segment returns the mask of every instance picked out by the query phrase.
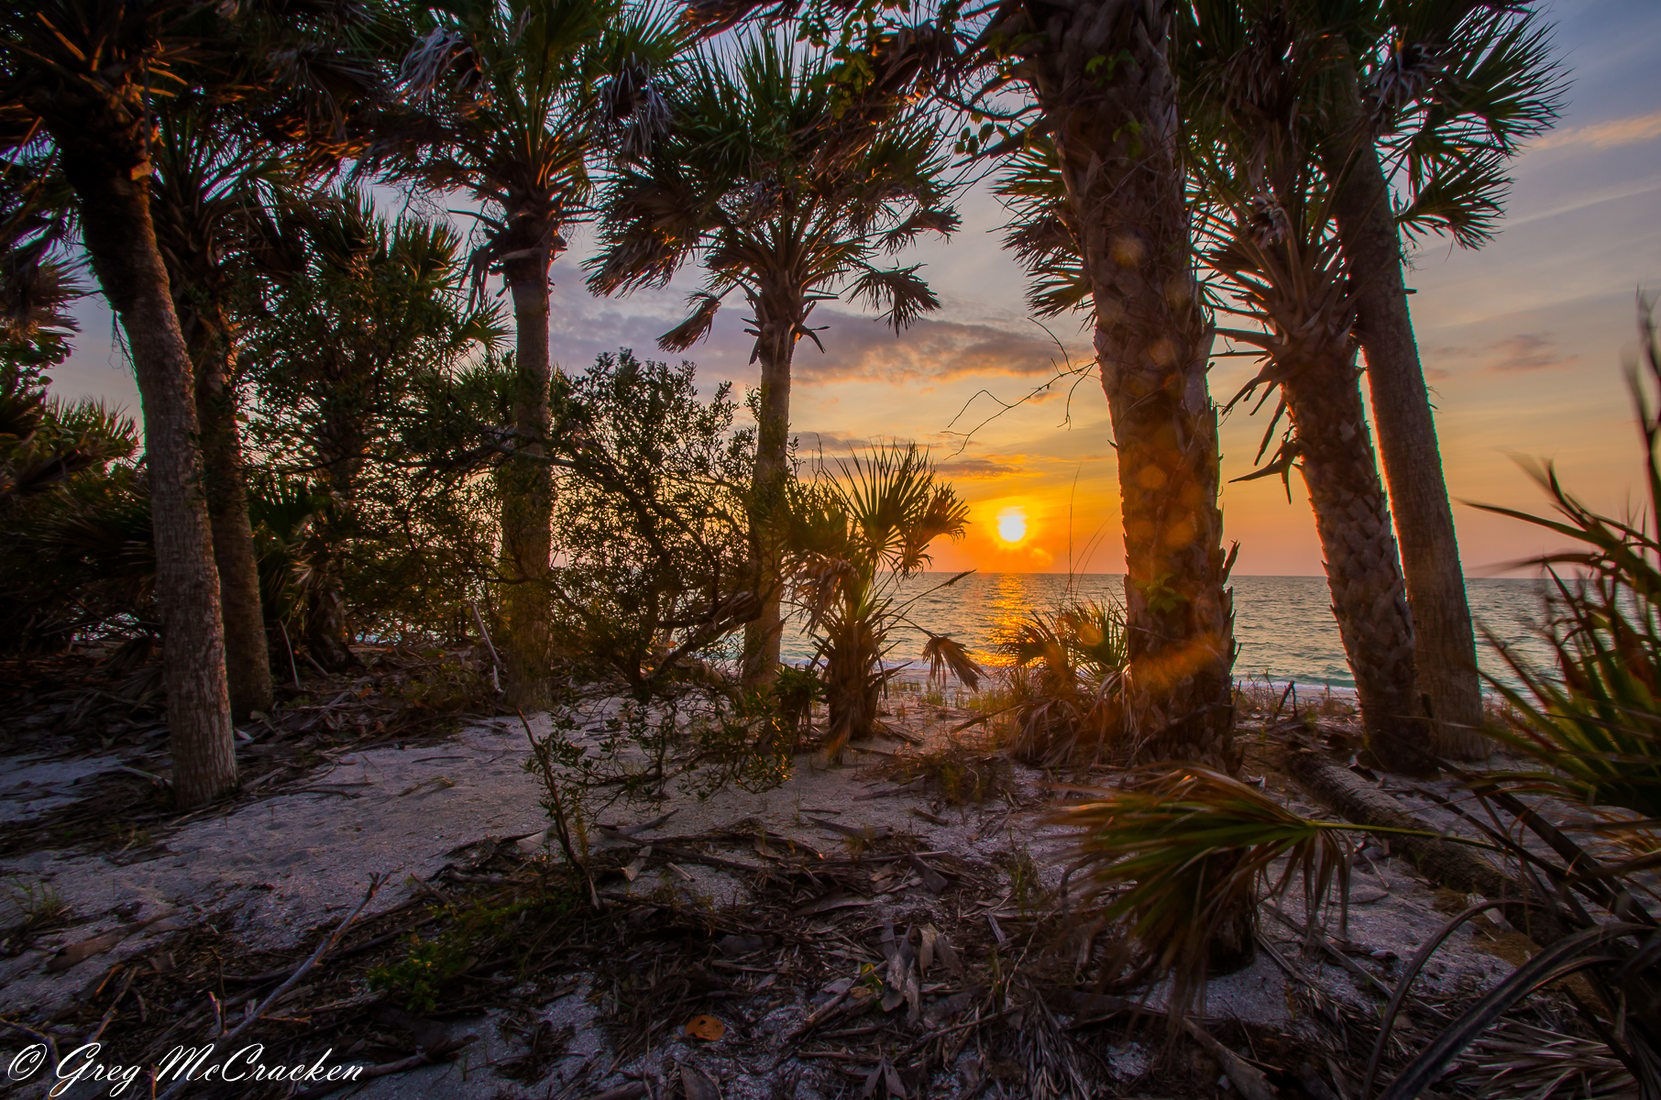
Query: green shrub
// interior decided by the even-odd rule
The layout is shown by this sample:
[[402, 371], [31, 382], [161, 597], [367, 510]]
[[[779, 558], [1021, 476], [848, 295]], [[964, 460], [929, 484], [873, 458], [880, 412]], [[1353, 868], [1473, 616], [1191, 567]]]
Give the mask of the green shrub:
[[1011, 662], [1006, 674], [1010, 700], [1007, 707], [1016, 722], [1012, 751], [1021, 760], [1042, 767], [1096, 763], [1123, 733], [1122, 687], [1128, 663], [1123, 613], [1119, 607], [1094, 600], [1071, 601], [1050, 614], [1035, 609], [997, 642], [997, 650]]
[[[815, 643], [814, 667], [823, 681], [828, 714], [825, 754], [834, 756], [851, 740], [869, 737], [876, 729], [880, 699], [899, 666], [891, 662], [890, 630], [904, 622], [931, 637], [924, 654], [937, 676], [949, 669], [974, 688], [980, 671], [956, 642], [929, 632], [910, 619], [909, 612], [922, 593], [902, 596], [900, 582], [925, 569], [932, 559], [927, 549], [937, 537], [961, 538], [968, 521], [968, 509], [949, 484], [937, 482], [926, 452], [911, 445], [887, 447], [821, 468], [813, 478], [789, 483], [785, 525], [787, 568], [794, 597]], [[958, 574], [927, 592], [953, 583], [966, 574]]]

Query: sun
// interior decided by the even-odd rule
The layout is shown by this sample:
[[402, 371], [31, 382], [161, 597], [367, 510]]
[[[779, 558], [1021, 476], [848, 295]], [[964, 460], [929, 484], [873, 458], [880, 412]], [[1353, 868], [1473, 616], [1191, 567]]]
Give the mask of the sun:
[[1021, 542], [1026, 536], [1028, 530], [1026, 514], [1024, 508], [1013, 506], [1003, 509], [997, 516], [997, 528], [999, 536], [1005, 543], [1014, 544]]

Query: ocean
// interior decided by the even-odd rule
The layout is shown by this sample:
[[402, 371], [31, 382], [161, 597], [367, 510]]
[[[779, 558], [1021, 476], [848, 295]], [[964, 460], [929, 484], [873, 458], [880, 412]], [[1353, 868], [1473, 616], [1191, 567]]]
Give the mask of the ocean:
[[[1294, 682], [1314, 688], [1353, 689], [1354, 681], [1347, 665], [1324, 577], [1244, 576], [1233, 578], [1238, 654], [1233, 670], [1236, 681]], [[940, 586], [951, 574], [929, 573], [908, 579], [900, 590], [901, 599], [916, 597], [907, 614], [920, 628], [964, 642], [977, 657], [997, 662], [990, 649], [1000, 632], [1016, 624], [1029, 609], [1052, 610], [1070, 597], [1122, 601], [1123, 577], [1115, 574], [972, 574], [947, 587]], [[1539, 579], [1475, 578], [1467, 580], [1468, 597], [1478, 629], [1478, 664], [1484, 672], [1510, 685], [1516, 679], [1480, 633], [1485, 628], [1539, 668], [1552, 669], [1551, 652], [1536, 635], [1548, 582]], [[894, 663], [919, 662], [925, 637], [918, 629], [903, 625], [892, 633]], [[795, 664], [812, 658], [813, 647], [796, 622], [787, 622], [782, 656]]]

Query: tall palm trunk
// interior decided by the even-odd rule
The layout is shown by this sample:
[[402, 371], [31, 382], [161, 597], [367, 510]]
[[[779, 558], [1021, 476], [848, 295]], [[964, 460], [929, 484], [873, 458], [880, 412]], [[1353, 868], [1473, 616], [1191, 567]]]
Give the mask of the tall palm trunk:
[[[1126, 608], [1130, 716], [1148, 758], [1200, 762], [1233, 771], [1240, 761], [1232, 737], [1232, 596], [1226, 585], [1229, 563], [1221, 549], [1220, 476], [1216, 411], [1206, 387], [1212, 333], [1198, 286], [1184, 190], [1175, 82], [1167, 60], [1170, 3], [1099, 0], [1070, 7], [1032, 6], [1043, 44], [1029, 56], [1037, 97], [1051, 126], [1094, 300], [1096, 349], [1116, 441], [1126, 546]], [[1248, 903], [1216, 917], [1211, 962], [1217, 968], [1240, 966], [1254, 954], [1255, 907]]]
[[517, 327], [514, 384], [514, 451], [503, 469], [502, 537], [505, 633], [503, 650], [507, 673], [507, 703], [526, 709], [544, 709], [550, 702], [551, 642], [552, 469], [547, 460], [547, 441], [551, 430], [549, 325], [551, 252], [545, 245], [504, 263], [504, 275], [511, 293]]
[[1357, 332], [1366, 354], [1368, 377], [1381, 454], [1398, 535], [1414, 631], [1419, 686], [1435, 722], [1435, 749], [1458, 759], [1476, 759], [1486, 754], [1474, 634], [1434, 421], [1407, 302], [1399, 234], [1393, 218], [1389, 189], [1353, 71], [1345, 69], [1347, 84], [1336, 105], [1337, 132], [1347, 136], [1325, 156], [1323, 166], [1335, 182], [1333, 203], [1343, 255], [1356, 285]]
[[1320, 535], [1335, 617], [1356, 684], [1368, 746], [1383, 765], [1397, 771], [1424, 772], [1427, 731], [1415, 692], [1414, 639], [1388, 506], [1373, 454], [1352, 350], [1340, 346], [1330, 354], [1281, 363], [1283, 389], [1296, 431], [1303, 470]]
[[199, 423], [205, 488], [219, 579], [230, 705], [233, 719], [244, 720], [254, 711], [269, 710], [275, 698], [249, 509], [243, 456], [236, 416], [236, 396], [229, 384], [233, 355], [228, 325], [220, 317], [211, 324], [198, 317], [187, 342], [196, 368], [196, 406]]
[[803, 294], [789, 285], [779, 284], [764, 289], [753, 302], [758, 335], [756, 354], [761, 367], [757, 441], [750, 507], [751, 539], [755, 555], [756, 587], [761, 606], [760, 616], [746, 625], [741, 676], [745, 688], [763, 691], [775, 682], [781, 657], [782, 631], [782, 598], [781, 553], [773, 521], [784, 498], [789, 469], [790, 388], [793, 353], [802, 320]]
[[[161, 615], [175, 799], [181, 808], [197, 807], [229, 791], [237, 781], [225, 667], [224, 635], [210, 521], [203, 490], [192, 363], [177, 318], [151, 218], [142, 139], [117, 123], [109, 129], [123, 131], [112, 140], [100, 140], [96, 125], [56, 133], [67, 178], [77, 195], [83, 236], [97, 276], [126, 333], [142, 401], [157, 570], [156, 592]], [[128, 157], [111, 155], [117, 148], [134, 150]]]

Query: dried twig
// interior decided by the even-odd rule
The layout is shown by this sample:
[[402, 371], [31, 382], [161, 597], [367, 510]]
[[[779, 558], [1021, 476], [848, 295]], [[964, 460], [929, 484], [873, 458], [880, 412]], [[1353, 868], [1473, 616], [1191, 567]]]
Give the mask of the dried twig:
[[587, 860], [580, 857], [572, 840], [559, 782], [554, 770], [547, 745], [538, 741], [522, 711], [516, 710], [536, 762], [541, 770], [549, 797], [547, 805], [554, 820], [556, 835], [567, 862], [583, 875], [593, 908], [598, 911], [603, 908]]
[[[366, 907], [378, 891], [382, 882], [381, 876], [375, 875], [363, 898], [356, 906], [281, 985], [267, 997], [231, 1032], [213, 1037], [210, 1042], [216, 1043], [222, 1039], [228, 1045], [232, 1044], [300, 981], [335, 944]], [[182, 1077], [160, 1096], [158, 1100], [170, 1100], [191, 1083], [188, 1077]]]
[[1276, 1100], [1276, 1092], [1263, 1073], [1219, 1042], [1191, 1018], [1185, 1018], [1183, 1022], [1184, 1029], [1217, 1062], [1229, 1081], [1246, 1100]]

